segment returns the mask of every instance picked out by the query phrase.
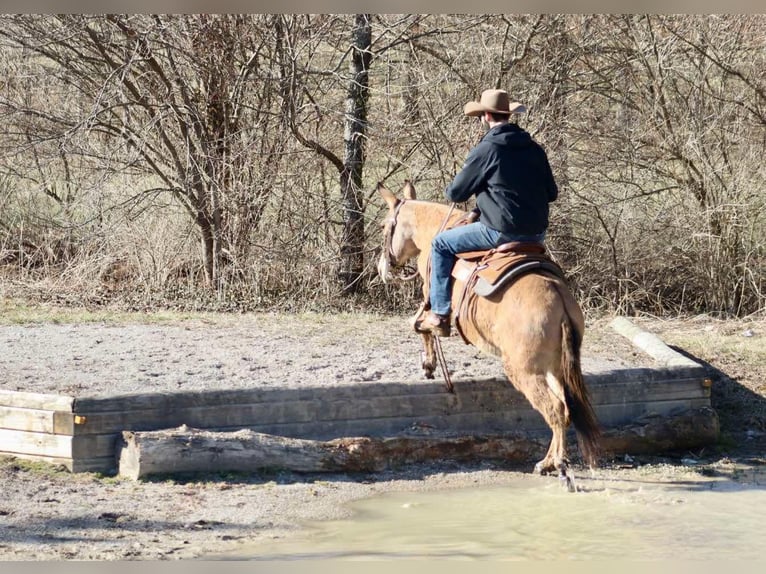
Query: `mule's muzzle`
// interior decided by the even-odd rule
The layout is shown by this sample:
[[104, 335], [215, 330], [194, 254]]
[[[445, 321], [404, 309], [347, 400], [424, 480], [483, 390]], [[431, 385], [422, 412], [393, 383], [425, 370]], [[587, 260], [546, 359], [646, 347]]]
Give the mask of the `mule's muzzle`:
[[382, 253], [379, 259], [377, 267], [378, 274], [383, 282], [385, 284], [389, 283], [393, 277], [391, 273], [390, 265], [387, 257], [386, 253]]
[[390, 257], [385, 252], [381, 254], [378, 262], [377, 269], [379, 276], [385, 285], [395, 279], [401, 281], [412, 281], [420, 274], [416, 266], [407, 264], [399, 265], [392, 261]]

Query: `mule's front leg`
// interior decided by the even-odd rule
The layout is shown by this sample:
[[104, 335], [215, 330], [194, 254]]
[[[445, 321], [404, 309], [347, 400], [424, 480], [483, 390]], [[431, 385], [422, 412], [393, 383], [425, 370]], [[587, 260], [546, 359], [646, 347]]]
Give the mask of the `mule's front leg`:
[[433, 379], [436, 366], [436, 356], [434, 344], [434, 337], [432, 334], [419, 331], [416, 326], [426, 313], [424, 304], [411, 320], [411, 324], [414, 330], [422, 337], [423, 349], [421, 353], [421, 366], [427, 379]]
[[424, 348], [421, 354], [422, 363], [421, 364], [426, 378], [433, 379], [436, 365], [436, 356], [434, 346], [434, 336], [426, 333], [421, 333]]

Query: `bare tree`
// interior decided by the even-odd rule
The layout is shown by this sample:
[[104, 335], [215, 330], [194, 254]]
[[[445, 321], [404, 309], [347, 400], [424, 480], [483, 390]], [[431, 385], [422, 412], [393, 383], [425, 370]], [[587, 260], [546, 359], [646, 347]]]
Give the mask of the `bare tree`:
[[[369, 71], [371, 60], [372, 23], [370, 14], [359, 14], [354, 16], [350, 29], [348, 48], [341, 56], [350, 55], [346, 85], [343, 128], [344, 149], [342, 158], [328, 147], [306, 135], [300, 128], [301, 102], [306, 98], [313, 102], [318, 95], [309, 93], [306, 77], [312, 70], [301, 69], [299, 59], [303, 55], [298, 52], [299, 37], [306, 35], [306, 29], [298, 29], [296, 16], [281, 17], [276, 22], [276, 28], [280, 43], [283, 108], [292, 134], [305, 146], [315, 151], [332, 164], [338, 171], [342, 210], [343, 229], [339, 249], [339, 262], [338, 276], [343, 294], [358, 291], [363, 270], [365, 244], [362, 181], [365, 157], [364, 153], [367, 123], [367, 109], [369, 98]], [[325, 22], [321, 19], [314, 24], [322, 26]], [[312, 48], [310, 53], [314, 55], [316, 48]], [[335, 70], [340, 69], [340, 65], [335, 64]], [[319, 74], [331, 74], [328, 70]], [[342, 73], [333, 71], [333, 75]]]
[[[44, 267], [88, 249], [145, 254], [153, 270], [176, 251], [198, 263], [218, 301], [263, 301], [292, 308], [316, 303], [345, 304], [336, 294], [367, 291], [381, 305], [395, 295], [375, 283], [371, 252], [379, 249], [381, 208], [369, 182], [409, 178], [417, 182], [421, 198], [438, 200], [482, 132], [478, 123], [462, 116], [462, 105], [490, 86], [504, 87], [530, 108], [518, 121], [547, 148], [562, 194], [553, 211], [549, 245], [568, 268], [585, 304], [629, 312], [710, 311], [742, 315], [762, 308], [765, 294], [766, 175], [761, 158], [766, 143], [763, 15], [314, 15], [241, 15], [95, 16], [13, 15], [0, 17], [0, 106], [4, 136], [0, 141], [0, 258], [11, 263], [21, 250]], [[89, 237], [68, 232], [88, 228]]]
[[[205, 274], [210, 285], [217, 285], [225, 262], [233, 258], [242, 244], [241, 231], [256, 224], [268, 194], [262, 185], [253, 195], [250, 188], [281, 160], [279, 141], [271, 130], [269, 72], [261, 68], [270, 64], [267, 22], [246, 16], [140, 16], [18, 15], [3, 18], [0, 34], [9, 45], [21, 48], [38, 64], [39, 73], [50, 74], [61, 86], [69, 86], [76, 104], [47, 109], [42, 103], [4, 97], [0, 104], [7, 115], [32, 118], [56, 131], [60, 147], [72, 154], [92, 157], [100, 170], [121, 173], [142, 171], [154, 177], [157, 184], [137, 194], [134, 200], [169, 193], [185, 207], [200, 233]], [[252, 147], [269, 156], [263, 171], [250, 168]], [[234, 205], [243, 206], [244, 213], [237, 214]], [[238, 217], [240, 231], [232, 231]]]
[[[578, 86], [572, 101], [583, 110], [571, 124], [573, 145], [569, 152], [578, 165], [576, 186], [581, 199], [595, 211], [599, 225], [608, 234], [613, 271], [621, 296], [629, 294], [636, 302], [655, 297], [734, 314], [758, 304], [762, 287], [752, 281], [758, 249], [749, 232], [757, 222], [758, 210], [750, 212], [756, 181], [763, 181], [764, 172], [754, 160], [752, 144], [762, 148], [764, 129], [758, 114], [763, 54], [754, 50], [757, 41], [754, 28], [739, 17], [655, 16], [590, 17], [579, 35]], [[675, 272], [679, 262], [683, 262], [684, 274]]]

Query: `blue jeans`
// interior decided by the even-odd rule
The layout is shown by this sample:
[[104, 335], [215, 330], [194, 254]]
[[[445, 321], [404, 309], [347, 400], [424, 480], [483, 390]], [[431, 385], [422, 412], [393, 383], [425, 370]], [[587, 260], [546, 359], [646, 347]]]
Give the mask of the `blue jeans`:
[[488, 250], [510, 241], [531, 241], [542, 242], [545, 236], [545, 232], [535, 235], [521, 235], [505, 234], [490, 228], [478, 221], [470, 224], [459, 226], [442, 232], [436, 235], [432, 241], [430, 292], [431, 311], [440, 315], [449, 315], [451, 307], [451, 273], [457, 253], [480, 250]]

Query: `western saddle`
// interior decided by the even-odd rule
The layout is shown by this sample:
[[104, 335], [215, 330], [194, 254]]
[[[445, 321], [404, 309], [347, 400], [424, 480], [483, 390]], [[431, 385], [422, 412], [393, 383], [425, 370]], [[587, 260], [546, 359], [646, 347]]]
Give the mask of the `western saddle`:
[[548, 256], [545, 246], [537, 242], [509, 242], [488, 251], [472, 251], [458, 254], [451, 275], [464, 284], [453, 314], [456, 328], [465, 342], [468, 343], [460, 325], [461, 318], [470, 317], [472, 304], [477, 296], [490, 298], [497, 293], [501, 293], [517, 279], [523, 275], [536, 271], [547, 272], [562, 280], [566, 280], [563, 270]]

